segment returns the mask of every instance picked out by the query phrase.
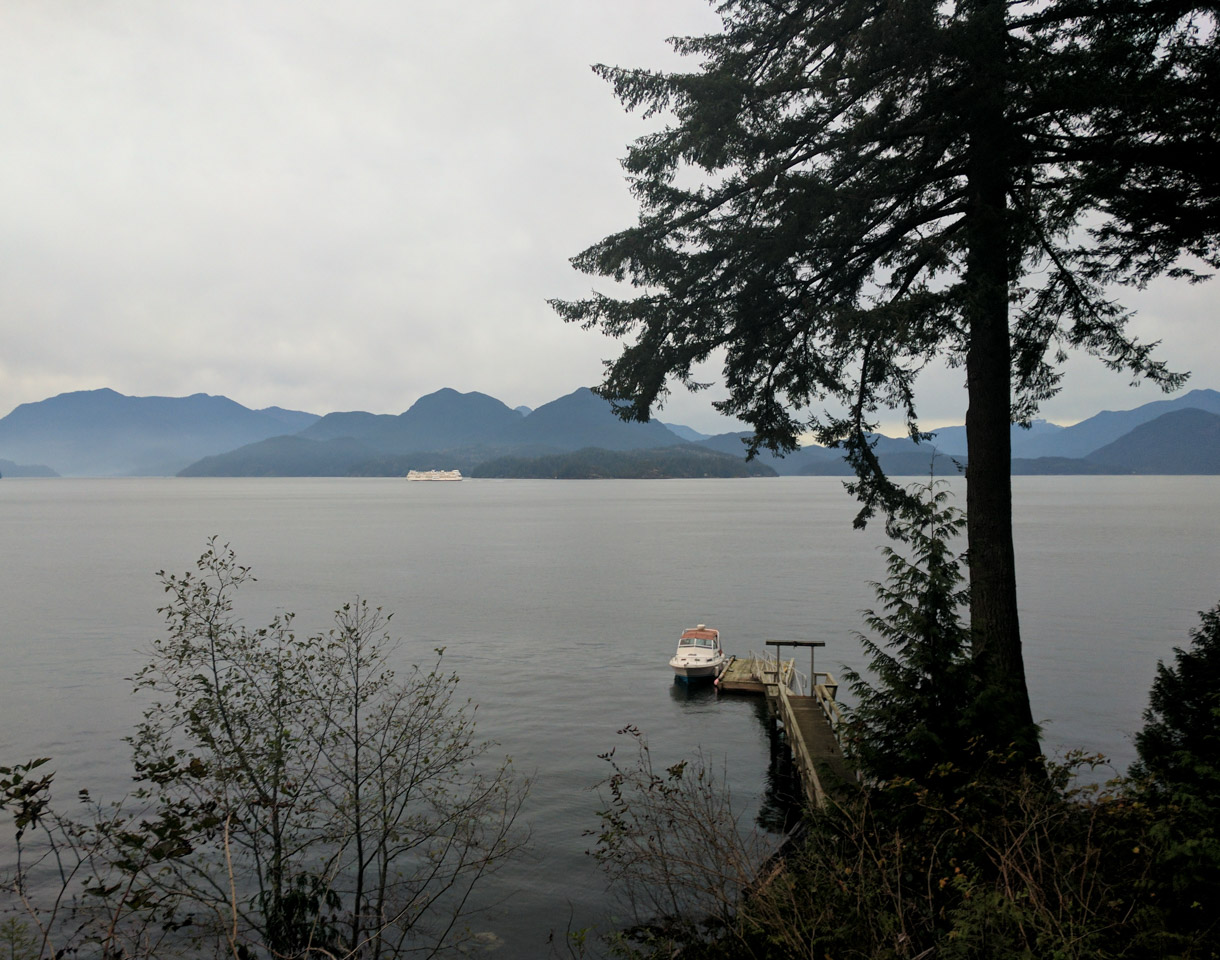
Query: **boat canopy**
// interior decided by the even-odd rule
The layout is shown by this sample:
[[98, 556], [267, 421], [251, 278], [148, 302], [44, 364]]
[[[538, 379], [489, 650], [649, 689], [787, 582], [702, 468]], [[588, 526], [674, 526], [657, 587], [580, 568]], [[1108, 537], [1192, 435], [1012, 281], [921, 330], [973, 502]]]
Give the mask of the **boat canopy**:
[[682, 633], [679, 643], [679, 647], [695, 646], [708, 648], [719, 645], [719, 631], [701, 626], [686, 630]]

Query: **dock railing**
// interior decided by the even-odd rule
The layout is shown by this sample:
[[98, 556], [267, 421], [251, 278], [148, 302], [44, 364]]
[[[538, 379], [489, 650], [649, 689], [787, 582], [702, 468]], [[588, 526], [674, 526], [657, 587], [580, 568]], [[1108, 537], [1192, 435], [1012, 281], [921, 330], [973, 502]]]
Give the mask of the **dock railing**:
[[[762, 665], [760, 679], [769, 687], [773, 685], [787, 687], [791, 685], [795, 671], [795, 666], [793, 660], [785, 660], [757, 657], [756, 662]], [[751, 650], [750, 657], [755, 659], [755, 654]]]
[[821, 807], [827, 802], [827, 792], [809, 744], [804, 737], [798, 715], [797, 702], [807, 703], [812, 700], [825, 718], [836, 743], [843, 720], [842, 713], [836, 699], [838, 683], [830, 672], [815, 672], [812, 677], [812, 692], [808, 694], [796, 694], [785, 684], [768, 685], [768, 695], [773, 701], [778, 717], [784, 728], [789, 749], [808, 803], [812, 807]]
[[799, 780], [804, 790], [806, 801], [810, 808], [820, 808], [827, 803], [827, 794], [820, 775], [818, 765], [814, 760], [807, 742], [800, 734], [800, 726], [793, 703], [793, 698], [787, 689], [781, 687], [778, 692], [777, 707], [787, 735], [788, 747], [799, 776]]
[[830, 672], [816, 672], [814, 676], [813, 695], [822, 709], [837, 739], [842, 721], [842, 713], [836, 699], [838, 683]]
[[[827, 787], [833, 792], [859, 775], [851, 770], [840, 741], [845, 720], [837, 700], [838, 681], [831, 672], [815, 670], [813, 655], [815, 648], [826, 645], [820, 641], [766, 641], [767, 646], [776, 648], [763, 658], [753, 652], [739, 664], [733, 658], [716, 680], [729, 692], [765, 693], [774, 747], [779, 741], [776, 735], [780, 725], [807, 803], [814, 808], [827, 803]], [[810, 670], [807, 675], [796, 670], [795, 659], [784, 659], [779, 647], [804, 647], [810, 650]]]

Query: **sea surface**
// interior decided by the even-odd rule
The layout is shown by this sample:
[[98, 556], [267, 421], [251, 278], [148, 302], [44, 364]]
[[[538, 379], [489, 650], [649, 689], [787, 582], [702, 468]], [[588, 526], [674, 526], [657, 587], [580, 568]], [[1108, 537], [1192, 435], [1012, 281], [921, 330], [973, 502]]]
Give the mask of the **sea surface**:
[[[428, 662], [437, 646], [478, 708], [479, 730], [534, 783], [520, 821], [532, 831], [529, 853], [497, 877], [488, 892], [495, 906], [477, 920], [498, 958], [532, 958], [550, 954], [549, 935], [616, 922], [618, 908], [588, 850], [602, 804], [595, 786], [609, 771], [599, 754], [625, 743], [618, 731], [633, 724], [646, 734], [658, 765], [700, 753], [725, 776], [745, 824], [767, 806], [768, 739], [758, 702], [675, 685], [667, 665], [680, 629], [703, 622], [720, 629], [728, 652], [742, 655], [772, 639], [822, 640], [817, 670], [859, 667], [860, 611], [874, 603], [870, 582], [884, 578], [882, 527], [851, 528], [856, 507], [838, 479], [789, 477], [749, 480], [408, 482], [390, 479], [6, 479], [0, 482], [0, 766], [35, 756], [53, 756], [61, 799], [87, 786], [95, 796], [117, 798], [130, 787], [125, 736], [140, 713], [130, 679], [164, 624], [156, 609], [165, 601], [155, 572], [192, 570], [210, 535], [230, 544], [257, 578], [239, 604], [251, 627], [293, 610], [299, 630], [324, 630], [337, 606], [358, 596], [391, 611], [402, 663]], [[1126, 768], [1158, 660], [1187, 643], [1198, 612], [1220, 602], [1220, 478], [1212, 477], [1014, 477], [1015, 533], [1025, 655], [1033, 705], [1050, 752], [1082, 749], [1110, 756], [1116, 772]]]

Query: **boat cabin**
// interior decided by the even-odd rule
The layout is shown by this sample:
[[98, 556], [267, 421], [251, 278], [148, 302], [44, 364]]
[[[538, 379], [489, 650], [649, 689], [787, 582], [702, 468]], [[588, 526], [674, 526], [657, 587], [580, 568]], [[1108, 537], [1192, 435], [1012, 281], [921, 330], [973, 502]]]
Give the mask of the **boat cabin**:
[[720, 652], [719, 630], [708, 628], [701, 624], [698, 627], [686, 630], [681, 635], [678, 646], [678, 652], [692, 648]]

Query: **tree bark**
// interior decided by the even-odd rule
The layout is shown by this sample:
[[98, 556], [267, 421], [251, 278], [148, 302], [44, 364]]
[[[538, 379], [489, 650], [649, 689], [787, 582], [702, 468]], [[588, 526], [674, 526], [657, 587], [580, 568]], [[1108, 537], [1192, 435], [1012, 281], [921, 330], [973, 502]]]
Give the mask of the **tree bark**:
[[966, 421], [968, 453], [967, 482], [967, 524], [972, 650], [980, 686], [977, 721], [986, 742], [998, 749], [1010, 743], [1023, 755], [1036, 756], [1040, 749], [1030, 707], [1020, 637], [1012, 527], [1010, 430], [1011, 418], [1011, 348], [1008, 317], [1010, 259], [1007, 197], [1011, 165], [1005, 115], [1005, 5], [999, 0], [975, 0], [970, 6], [970, 25], [975, 38], [971, 65], [978, 85], [967, 119], [969, 134], [966, 290], [969, 343], [966, 359], [968, 402]]

